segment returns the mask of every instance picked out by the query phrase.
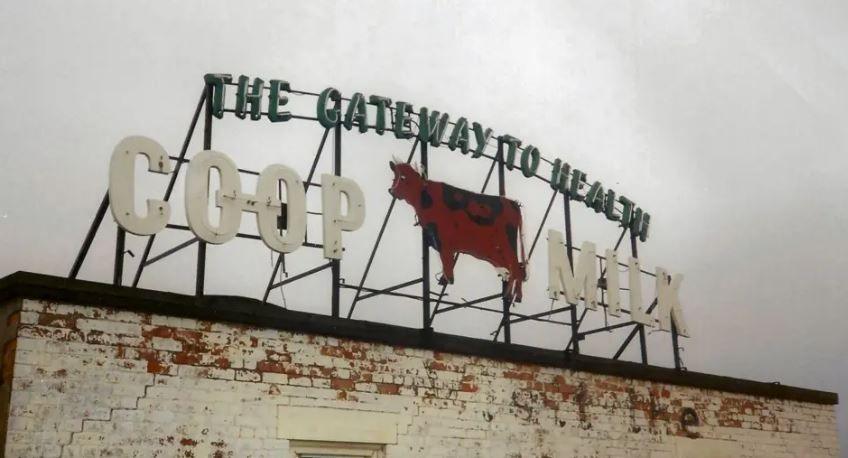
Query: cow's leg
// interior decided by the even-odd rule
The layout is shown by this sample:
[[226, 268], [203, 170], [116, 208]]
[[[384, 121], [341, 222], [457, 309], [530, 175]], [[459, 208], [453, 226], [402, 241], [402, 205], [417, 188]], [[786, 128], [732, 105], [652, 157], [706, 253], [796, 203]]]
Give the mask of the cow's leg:
[[510, 294], [515, 302], [522, 302], [522, 282], [521, 267], [516, 263], [510, 268], [510, 279], [509, 290]]
[[522, 300], [522, 282], [520, 278], [521, 277], [516, 276], [513, 281], [514, 281], [513, 288], [515, 294], [514, 299], [515, 302], [521, 302]]
[[455, 252], [443, 246], [440, 252], [440, 257], [443, 269], [443, 274], [439, 281], [440, 285], [453, 284], [454, 281]]

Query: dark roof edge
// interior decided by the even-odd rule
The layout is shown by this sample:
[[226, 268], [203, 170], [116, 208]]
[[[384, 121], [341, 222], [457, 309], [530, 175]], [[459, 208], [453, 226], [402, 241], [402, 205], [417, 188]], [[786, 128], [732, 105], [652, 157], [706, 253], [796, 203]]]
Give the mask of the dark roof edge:
[[337, 318], [309, 313], [287, 310], [250, 298], [231, 296], [206, 296], [200, 297], [136, 288], [126, 287], [19, 271], [0, 279], [0, 301], [16, 297], [65, 302], [79, 305], [104, 306], [131, 311], [215, 321], [229, 322], [253, 326], [345, 338], [516, 362], [541, 365], [676, 385], [773, 398], [832, 405], [838, 403], [838, 395], [835, 393], [687, 371], [680, 372], [672, 369], [584, 355], [569, 355], [559, 351], [433, 332], [387, 324]]

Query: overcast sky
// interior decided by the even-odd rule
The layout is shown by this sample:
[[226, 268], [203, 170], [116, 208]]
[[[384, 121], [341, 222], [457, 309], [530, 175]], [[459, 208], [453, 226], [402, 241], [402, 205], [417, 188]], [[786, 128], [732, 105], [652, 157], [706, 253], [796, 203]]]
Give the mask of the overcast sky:
[[[145, 2], [9, 1], [0, 3], [0, 138], [3, 142], [0, 207], [0, 275], [22, 270], [66, 276], [107, 183], [108, 160], [114, 145], [127, 134], [147, 135], [177, 155], [207, 71], [289, 80], [293, 88], [316, 92], [331, 85], [345, 93], [377, 94], [461, 116], [535, 144], [547, 158], [561, 158], [635, 200], [652, 215], [651, 239], [640, 246], [640, 262], [649, 270], [658, 265], [686, 276], [680, 293], [693, 338], [684, 340], [684, 364], [692, 370], [834, 391], [848, 399], [848, 341], [845, 294], [848, 170], [848, 5], [842, 1], [748, 2], [480, 2]], [[368, 216], [362, 229], [346, 236], [342, 273], [347, 283], [357, 283], [389, 201], [389, 158], [409, 154], [410, 142], [345, 131], [343, 173], [365, 188]], [[276, 162], [292, 166], [305, 177], [323, 131], [315, 121], [275, 123], [228, 118], [215, 123], [213, 147], [231, 156], [240, 167], [257, 170]], [[208, 293], [260, 297], [270, 274], [271, 253], [259, 243], [241, 240], [209, 248]], [[412, 209], [399, 203], [367, 285], [384, 287], [420, 276], [420, 255]], [[431, 152], [431, 177], [474, 190], [481, 186], [488, 164], [441, 148]], [[194, 247], [146, 270], [140, 286], [188, 293], [193, 290]], [[277, 305], [320, 313], [329, 313], [328, 272], [271, 295]], [[542, 183], [511, 173], [506, 190], [523, 204], [528, 243], [537, 229], [551, 191]], [[450, 299], [470, 299], [497, 291], [500, 284], [487, 264], [461, 257]], [[420, 326], [420, 306], [403, 300], [370, 299], [357, 306], [356, 318]], [[436, 330], [485, 338], [497, 325], [497, 315], [458, 310], [435, 319]], [[574, 206], [575, 242], [595, 241], [600, 252], [614, 245], [618, 230], [594, 212]], [[105, 282], [110, 280], [115, 223], [108, 217], [80, 277]], [[515, 309], [521, 314], [547, 310], [544, 237], [532, 262], [525, 302]], [[564, 328], [545, 323], [515, 325], [515, 342], [562, 349], [568, 337]], [[593, 337], [584, 349], [593, 355], [610, 356], [624, 336], [622, 331]], [[296, 274], [321, 263], [320, 253], [304, 248], [288, 257], [287, 272]], [[669, 334], [651, 333], [651, 363], [671, 365]], [[157, 196], [167, 179], [140, 174], [140, 187]], [[154, 254], [189, 237], [185, 232], [160, 236]], [[314, 114], [314, 98], [293, 97], [293, 111]], [[562, 230], [562, 203], [558, 200], [545, 227]], [[174, 197], [173, 222], [183, 222], [181, 179]], [[848, 447], [848, 409], [840, 407], [843, 448]], [[320, 242], [320, 219], [310, 219], [310, 237]], [[139, 255], [144, 240], [129, 236], [128, 247]], [[601, 312], [589, 316], [585, 328], [604, 324]], [[310, 191], [309, 209], [320, 211], [320, 196]], [[243, 232], [256, 231], [251, 218], [243, 218]], [[197, 136], [189, 149], [190, 156], [202, 148]], [[352, 300], [347, 291], [341, 300], [344, 313]], [[138, 257], [127, 261], [128, 282]], [[319, 170], [332, 170], [326, 155]]]

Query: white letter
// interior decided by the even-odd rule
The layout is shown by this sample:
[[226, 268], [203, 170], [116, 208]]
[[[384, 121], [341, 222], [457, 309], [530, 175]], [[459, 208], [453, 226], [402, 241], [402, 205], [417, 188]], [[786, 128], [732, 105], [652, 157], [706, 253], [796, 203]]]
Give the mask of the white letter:
[[688, 328], [683, 317], [682, 308], [679, 298], [679, 288], [684, 276], [680, 274], [672, 275], [670, 283], [668, 274], [663, 268], [657, 267], [656, 272], [657, 297], [658, 305], [658, 316], [659, 326], [661, 330], [670, 331], [672, 319], [679, 335], [689, 337]]
[[[190, 161], [186, 179], [185, 203], [188, 225], [197, 237], [212, 244], [222, 244], [232, 239], [237, 233], [241, 220], [241, 205], [237, 200], [241, 194], [241, 184], [237, 168], [231, 159], [223, 153], [208, 150], [199, 153]], [[217, 170], [220, 176], [220, 188], [216, 194], [216, 205], [220, 210], [220, 220], [217, 227], [210, 222], [208, 208], [210, 172], [213, 168]]]
[[628, 274], [630, 294], [629, 295], [629, 304], [631, 320], [649, 327], [654, 327], [653, 320], [643, 309], [641, 282], [640, 275], [641, 273], [638, 258], [630, 257], [628, 265]]
[[[246, 207], [244, 211], [256, 211], [258, 229], [263, 242], [270, 248], [278, 252], [290, 253], [300, 247], [304, 242], [306, 231], [305, 217], [306, 211], [306, 200], [303, 184], [296, 172], [292, 169], [283, 165], [270, 165], [263, 170], [259, 176], [255, 201], [258, 205], [251, 207]], [[279, 180], [285, 184], [287, 200], [287, 226], [285, 235], [281, 234], [277, 223], [277, 219], [281, 212], [282, 204], [277, 195]]]
[[[365, 205], [362, 190], [355, 182], [349, 179], [329, 174], [322, 174], [321, 180], [322, 192], [323, 233], [324, 257], [328, 259], [342, 259], [342, 251], [341, 231], [352, 231], [357, 229], [362, 225], [365, 215]], [[341, 193], [347, 197], [347, 215], [341, 215]]]
[[573, 305], [578, 304], [581, 291], [585, 294], [584, 302], [587, 309], [597, 310], [597, 271], [595, 263], [595, 245], [590, 242], [583, 242], [578, 260], [576, 273], [572, 273], [572, 267], [568, 260], [560, 232], [551, 229], [548, 233], [549, 277], [549, 297], [556, 300], [563, 292], [567, 302]]
[[168, 203], [160, 200], [147, 199], [147, 216], [143, 217], [136, 214], [134, 209], [135, 161], [136, 156], [140, 154], [147, 157], [150, 172], [168, 175], [171, 171], [170, 159], [162, 146], [152, 139], [141, 136], [131, 136], [123, 139], [115, 148], [111, 157], [109, 169], [109, 186], [108, 193], [112, 215], [119, 226], [131, 233], [138, 235], [152, 235], [162, 230], [167, 224], [170, 214], [170, 208]]
[[606, 256], [606, 274], [607, 306], [608, 313], [612, 316], [620, 317], [620, 301], [619, 278], [617, 254], [614, 250], [607, 249], [605, 254]]

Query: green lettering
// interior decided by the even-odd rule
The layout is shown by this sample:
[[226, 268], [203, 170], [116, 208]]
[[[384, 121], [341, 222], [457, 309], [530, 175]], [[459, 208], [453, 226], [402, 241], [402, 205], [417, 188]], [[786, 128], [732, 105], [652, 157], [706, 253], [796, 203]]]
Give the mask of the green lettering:
[[317, 103], [317, 117], [320, 124], [326, 128], [330, 128], [334, 126], [339, 122], [340, 114], [340, 109], [336, 107], [328, 109], [327, 106], [329, 100], [336, 101], [341, 101], [341, 93], [335, 88], [330, 87], [323, 90], [319, 95]]
[[238, 87], [236, 96], [235, 115], [240, 119], [244, 119], [246, 115], [245, 107], [250, 104], [250, 116], [251, 120], [257, 120], [261, 118], [261, 102], [262, 92], [264, 88], [264, 81], [259, 78], [255, 78], [253, 82], [252, 88], [249, 88], [249, 78], [243, 75], [238, 78]]
[[472, 125], [475, 136], [477, 147], [474, 151], [472, 155], [473, 158], [477, 158], [483, 155], [488, 142], [491, 137], [493, 132], [492, 129], [488, 128], [483, 129], [483, 128], [478, 122], [473, 122]]
[[586, 174], [578, 169], [574, 169], [570, 185], [569, 194], [570, 198], [577, 201], [583, 201], [586, 197], [579, 194], [578, 190], [582, 188], [582, 181], [586, 179]]
[[226, 83], [230, 83], [232, 79], [231, 75], [227, 74], [206, 74], [204, 77], [205, 83], [213, 86], [212, 109], [213, 115], [219, 119], [223, 117], [226, 87]]
[[347, 130], [351, 130], [353, 126], [353, 121], [357, 122], [359, 132], [364, 133], [368, 131], [366, 102], [362, 93], [356, 92], [352, 96], [348, 105], [343, 124]]
[[642, 223], [643, 217], [643, 213], [642, 209], [637, 207], [634, 212], [629, 226], [631, 233], [638, 234]]
[[292, 116], [290, 111], [278, 111], [280, 106], [286, 105], [289, 100], [287, 96], [279, 94], [282, 91], [290, 92], [290, 86], [288, 82], [274, 79], [270, 81], [269, 105], [268, 112], [268, 117], [271, 122], [278, 122], [290, 120]]
[[604, 189], [599, 181], [595, 181], [591, 186], [589, 191], [586, 196], [585, 203], [587, 207], [592, 208], [599, 213], [603, 211], [604, 207]]
[[632, 211], [635, 203], [624, 196], [619, 196], [618, 201], [623, 204], [621, 219], [620, 227], [629, 227], [630, 222], [632, 217]]
[[642, 221], [641, 226], [639, 232], [639, 237], [642, 242], [644, 242], [647, 240], [648, 236], [650, 221], [650, 214], [645, 211], [642, 215]]
[[557, 158], [554, 162], [551, 175], [550, 184], [551, 188], [561, 193], [566, 194], [568, 191], [567, 181], [570, 170], [570, 165]]
[[390, 98], [374, 95], [369, 96], [369, 103], [376, 106], [376, 115], [375, 130], [378, 135], [383, 135], [386, 125], [386, 112], [387, 108], [392, 102]]
[[510, 135], [503, 135], [498, 137], [501, 142], [508, 145], [507, 152], [505, 160], [505, 164], [508, 170], [514, 170], [514, 164], [517, 148], [523, 143], [519, 139]]
[[605, 215], [609, 221], [617, 221], [620, 219], [619, 215], [616, 215], [615, 212], [616, 192], [612, 189], [608, 189], [605, 201]]
[[434, 111], [428, 115], [428, 110], [425, 106], [419, 109], [419, 129], [418, 138], [421, 143], [429, 141], [432, 146], [436, 147], [440, 146], [447, 125], [449, 121], [449, 115], [446, 113], [441, 115], [439, 111]]
[[532, 145], [528, 145], [522, 152], [520, 164], [522, 173], [525, 177], [530, 177], [534, 176], [538, 168], [540, 160], [540, 154], [539, 149]]
[[449, 139], [448, 146], [451, 151], [455, 151], [459, 145], [462, 154], [466, 155], [469, 150], [468, 146], [469, 142], [469, 134], [468, 123], [465, 117], [460, 117], [456, 123]]
[[412, 105], [402, 101], [397, 101], [395, 105], [395, 123], [394, 127], [395, 137], [399, 139], [405, 139], [412, 138], [414, 134], [411, 129], [411, 122], [410, 115], [413, 111]]

